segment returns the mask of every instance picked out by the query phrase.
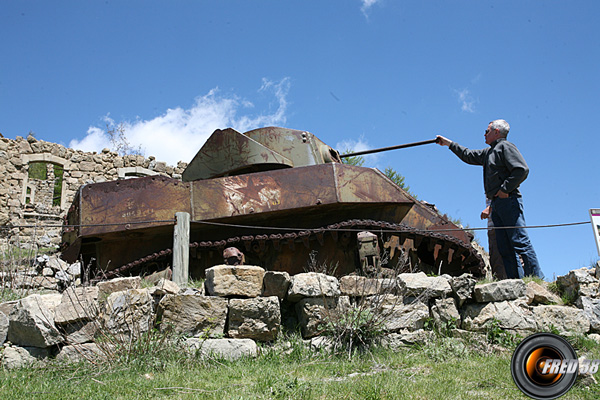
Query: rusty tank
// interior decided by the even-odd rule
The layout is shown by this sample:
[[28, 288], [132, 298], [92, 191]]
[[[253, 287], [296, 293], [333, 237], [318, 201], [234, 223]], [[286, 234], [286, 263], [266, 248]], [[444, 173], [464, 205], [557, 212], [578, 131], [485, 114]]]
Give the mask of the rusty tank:
[[173, 233], [176, 212], [190, 213], [190, 277], [203, 278], [205, 268], [224, 263], [224, 249], [235, 247], [244, 254], [246, 264], [263, 266], [266, 270], [285, 271], [294, 274], [310, 270], [322, 269], [339, 276], [361, 269], [375, 273], [380, 269], [458, 274], [469, 272], [479, 276], [483, 271], [483, 261], [471, 245], [472, 235], [454, 224], [432, 205], [414, 198], [377, 169], [344, 164], [339, 153], [309, 132], [276, 127], [267, 127], [241, 133], [233, 129], [216, 130], [186, 167], [181, 180], [159, 175], [84, 185], [79, 189], [65, 219], [63, 230], [63, 257], [68, 261], [82, 260], [105, 278], [162, 269], [172, 262]]

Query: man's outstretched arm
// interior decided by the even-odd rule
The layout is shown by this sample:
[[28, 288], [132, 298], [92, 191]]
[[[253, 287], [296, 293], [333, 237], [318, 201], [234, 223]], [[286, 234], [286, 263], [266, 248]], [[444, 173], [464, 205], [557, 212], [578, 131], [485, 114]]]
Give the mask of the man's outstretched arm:
[[484, 161], [485, 154], [485, 150], [471, 150], [462, 146], [455, 142], [447, 138], [437, 134], [436, 138], [436, 142], [440, 145], [449, 147], [451, 151], [457, 155], [462, 161], [468, 164], [475, 165], [483, 165]]

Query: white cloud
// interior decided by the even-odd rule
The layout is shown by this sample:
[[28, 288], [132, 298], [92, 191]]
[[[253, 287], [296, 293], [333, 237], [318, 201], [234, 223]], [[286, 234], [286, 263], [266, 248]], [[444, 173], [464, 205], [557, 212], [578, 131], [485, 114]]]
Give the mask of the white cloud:
[[381, 0], [361, 0], [362, 5], [361, 8], [361, 12], [366, 16], [364, 17], [368, 17], [368, 12], [371, 7], [375, 4], [379, 2]]
[[[361, 137], [357, 140], [349, 139], [336, 143], [335, 147], [341, 154], [358, 152], [372, 149], [372, 148], [365, 139]], [[362, 156], [365, 161], [364, 166], [368, 166], [370, 167], [374, 166], [378, 167], [377, 163], [379, 159], [379, 154], [371, 154]]]
[[70, 141], [69, 147], [76, 148], [85, 151], [97, 151], [106, 147], [109, 147], [110, 143], [106, 134], [102, 129], [95, 127], [89, 127], [86, 137], [80, 141], [74, 140]]
[[[214, 89], [205, 95], [197, 98], [193, 106], [188, 109], [180, 108], [168, 109], [161, 115], [150, 120], [125, 121], [121, 122], [128, 141], [133, 148], [141, 147], [146, 156], [155, 156], [157, 160], [164, 161], [173, 166], [179, 161], [189, 162], [214, 130], [231, 127], [241, 132], [264, 126], [285, 124], [288, 104], [287, 97], [290, 87], [290, 78], [285, 78], [275, 83], [264, 78], [259, 92], [273, 93], [274, 99], [272, 110], [257, 114], [240, 114], [254, 108], [250, 101], [234, 96], [221, 96], [218, 89]], [[113, 148], [108, 135], [102, 128], [91, 126], [83, 140], [73, 139], [68, 146], [86, 151], [99, 151], [103, 148]], [[107, 115], [104, 119], [111, 128], [117, 124]]]
[[469, 89], [464, 89], [460, 90], [455, 91], [457, 95], [459, 103], [461, 104], [461, 110], [466, 112], [473, 113], [475, 112], [474, 107], [477, 101], [473, 98]]
[[348, 139], [337, 143], [336, 148], [342, 153], [346, 153], [363, 151], [371, 149], [367, 142], [361, 137], [357, 140]]

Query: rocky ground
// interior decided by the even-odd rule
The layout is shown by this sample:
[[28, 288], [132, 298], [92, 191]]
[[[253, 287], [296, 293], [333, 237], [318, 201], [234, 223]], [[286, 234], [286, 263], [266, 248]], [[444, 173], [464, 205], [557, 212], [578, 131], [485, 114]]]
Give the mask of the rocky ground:
[[[381, 343], [390, 347], [426, 342], [435, 329], [442, 329], [454, 336], [477, 340], [489, 334], [491, 327], [512, 338], [524, 337], [535, 332], [548, 331], [567, 336], [582, 334], [600, 341], [600, 268], [584, 268], [572, 271], [551, 283], [517, 280], [478, 283], [472, 276], [428, 276], [423, 273], [403, 273], [394, 278], [380, 279], [352, 275], [339, 278], [313, 272], [290, 276], [284, 272], [267, 271], [257, 266], [216, 266], [207, 270], [205, 283], [198, 288], [182, 288], [162, 276], [117, 278], [88, 287], [81, 285], [81, 268], [78, 263], [69, 265], [54, 256], [41, 256], [29, 270], [1, 276], [5, 287], [30, 291], [26, 298], [0, 303], [0, 342], [3, 346], [2, 365], [8, 369], [53, 358], [73, 361], [109, 356], [112, 347], [141, 337], [152, 329], [184, 338], [184, 347], [193, 352], [217, 353], [229, 358], [258, 354], [257, 342], [273, 343], [284, 329], [299, 329], [308, 345], [320, 347], [336, 345], [344, 329], [356, 323], [377, 331]], [[46, 294], [35, 294], [34, 289], [45, 289]]]

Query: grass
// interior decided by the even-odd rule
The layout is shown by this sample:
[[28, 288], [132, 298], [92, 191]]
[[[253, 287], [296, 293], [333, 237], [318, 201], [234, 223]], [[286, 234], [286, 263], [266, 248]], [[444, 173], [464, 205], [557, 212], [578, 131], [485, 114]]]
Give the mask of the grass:
[[[240, 399], [459, 399], [528, 399], [515, 387], [510, 372], [510, 362], [517, 340], [497, 327], [492, 326], [487, 334], [487, 341], [500, 345], [483, 348], [471, 342], [449, 337], [451, 326], [433, 328], [436, 334], [432, 342], [426, 345], [393, 349], [374, 346], [366, 351], [334, 354], [309, 350], [298, 335], [282, 335], [276, 343], [261, 346], [261, 354], [255, 359], [244, 359], [234, 362], [218, 359], [201, 359], [195, 355], [183, 352], [180, 342], [167, 340], [162, 334], [153, 331], [127, 346], [116, 347], [105, 346], [112, 359], [95, 364], [63, 364], [52, 362], [44, 367], [31, 367], [4, 371], [0, 365], [0, 399], [213, 399], [217, 400]], [[575, 337], [571, 341], [579, 356], [585, 355], [588, 359], [600, 359], [600, 346], [592, 340], [584, 337]], [[600, 385], [586, 387], [578, 382], [565, 398], [572, 399], [600, 399]], [[202, 281], [191, 281], [189, 287], [201, 287]], [[21, 297], [15, 292], [9, 290], [2, 292], [9, 296]], [[8, 300], [0, 296], [0, 302]]]
[[[0, 394], [2, 398], [19, 399], [159, 399], [163, 398], [180, 399], [384, 399], [526, 399], [512, 382], [510, 371], [511, 350], [492, 354], [481, 352], [456, 339], [439, 337], [431, 345], [394, 350], [377, 347], [366, 353], [356, 353], [353, 357], [308, 351], [297, 336], [283, 338], [273, 346], [263, 346], [261, 354], [257, 359], [244, 359], [234, 362], [216, 359], [204, 360], [176, 351], [172, 348], [143, 353], [109, 364], [52, 365], [42, 368], [27, 368], [0, 372]], [[593, 399], [600, 397], [600, 389], [597, 385], [586, 388], [577, 383], [566, 398], [573, 399]], [[580, 344], [600, 359], [598, 346], [587, 341]], [[284, 342], [291, 343], [286, 352], [280, 344]]]

